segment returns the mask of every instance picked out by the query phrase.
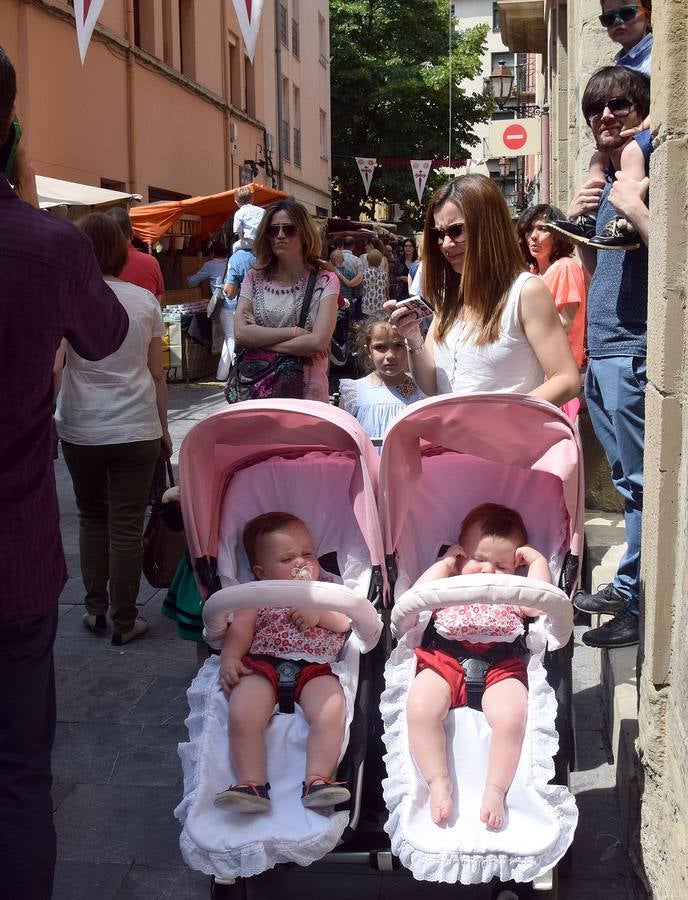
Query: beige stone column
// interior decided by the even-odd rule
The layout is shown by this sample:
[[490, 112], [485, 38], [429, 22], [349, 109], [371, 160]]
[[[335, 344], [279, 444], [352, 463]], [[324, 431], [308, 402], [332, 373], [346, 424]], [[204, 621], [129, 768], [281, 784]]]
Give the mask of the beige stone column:
[[641, 816], [641, 860], [656, 898], [688, 896], [688, 870], [685, 851], [688, 844], [688, 543], [688, 437], [685, 425], [687, 408], [686, 311], [688, 267], [688, 26], [685, 4], [676, 0], [653, 4], [654, 42], [651, 115], [653, 126], [659, 126], [658, 144], [651, 161], [651, 220], [648, 327], [648, 381], [646, 407], [645, 476], [642, 555], [644, 660], [640, 679], [639, 754], [644, 789]]

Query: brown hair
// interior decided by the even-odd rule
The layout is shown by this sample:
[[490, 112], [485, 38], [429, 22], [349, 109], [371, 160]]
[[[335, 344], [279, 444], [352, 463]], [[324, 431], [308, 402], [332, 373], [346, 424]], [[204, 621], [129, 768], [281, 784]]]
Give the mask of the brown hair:
[[244, 528], [243, 537], [243, 544], [251, 569], [256, 563], [256, 552], [258, 543], [263, 537], [273, 533], [289, 525], [298, 524], [306, 527], [304, 522], [298, 517], [289, 513], [277, 511], [260, 515], [249, 521]]
[[121, 229], [128, 241], [131, 238], [133, 233], [130, 218], [128, 213], [124, 208], [117, 206], [108, 209], [104, 214], [113, 219]]
[[[549, 204], [539, 204], [525, 210], [519, 218], [516, 227], [519, 245], [523, 257], [527, 264], [533, 266], [537, 269], [537, 261], [532, 256], [528, 247], [528, 239], [537, 221], [551, 222], [557, 220], [562, 220], [566, 218], [561, 210]], [[549, 231], [553, 243], [553, 247], [550, 257], [550, 263], [561, 258], [573, 256], [574, 250], [574, 242], [558, 231]]]
[[372, 339], [373, 330], [377, 327], [383, 327], [390, 330], [394, 337], [404, 340], [397, 330], [389, 321], [389, 314], [384, 310], [378, 310], [371, 315], [367, 315], [354, 325], [355, 349], [357, 356], [357, 361], [363, 370], [367, 373], [373, 372], [373, 365], [367, 349]]
[[80, 220], [77, 224], [81, 229], [91, 240], [98, 264], [103, 275], [118, 276], [126, 264], [128, 257], [128, 242], [120, 226], [110, 217], [102, 213], [91, 213]]
[[[423, 277], [423, 295], [434, 306], [437, 316], [436, 336], [442, 342], [466, 304], [479, 314], [474, 331], [475, 345], [491, 343], [498, 338], [501, 317], [510, 288], [518, 274], [526, 269], [521, 256], [506, 202], [499, 188], [491, 178], [477, 174], [469, 174], [457, 178], [438, 189], [431, 199], [426, 212], [423, 240], [424, 254]], [[448, 201], [455, 203], [462, 211], [465, 223], [465, 262], [462, 276], [453, 270], [441, 251], [438, 241], [432, 237], [431, 231], [434, 227], [434, 214]]]
[[263, 270], [266, 275], [272, 275], [276, 266], [276, 258], [273, 252], [266, 230], [271, 223], [273, 216], [280, 211], [286, 212], [292, 223], [296, 226], [298, 236], [301, 242], [304, 258], [307, 264], [314, 268], [322, 267], [322, 263], [319, 259], [321, 248], [321, 238], [317, 228], [306, 208], [291, 197], [276, 201], [268, 206], [257, 230], [253, 248], [257, 258], [254, 267], [259, 270]]
[[521, 516], [518, 512], [505, 506], [493, 503], [485, 503], [474, 508], [466, 516], [461, 525], [459, 543], [461, 543], [467, 531], [477, 525], [480, 529], [482, 536], [491, 536], [505, 538], [516, 536], [519, 545], [527, 543], [528, 538], [526, 529]]
[[650, 104], [650, 81], [646, 77], [623, 66], [606, 66], [595, 71], [587, 82], [581, 101], [581, 108], [586, 121], [589, 125], [587, 110], [594, 103], [606, 100], [614, 96], [625, 96], [633, 103], [642, 120], [648, 115]]

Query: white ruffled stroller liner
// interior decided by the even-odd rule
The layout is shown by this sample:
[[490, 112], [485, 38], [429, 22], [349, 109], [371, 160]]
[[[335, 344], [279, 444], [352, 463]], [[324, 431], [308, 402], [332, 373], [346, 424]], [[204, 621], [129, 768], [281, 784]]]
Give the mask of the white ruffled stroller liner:
[[[349, 491], [355, 469], [354, 455], [313, 452], [298, 458], [271, 457], [235, 473], [223, 502], [218, 547], [218, 572], [225, 587], [208, 598], [203, 613], [207, 641], [218, 650], [234, 610], [246, 607], [313, 606], [341, 611], [351, 617], [353, 632], [347, 640], [341, 660], [331, 665], [345, 693], [347, 716], [340, 761], [346, 750], [358, 683], [359, 656], [376, 645], [382, 626], [378, 615], [366, 597], [372, 570], [369, 554], [350, 504]], [[254, 876], [280, 863], [311, 864], [335, 848], [348, 823], [350, 814], [329, 809], [307, 810], [300, 804], [308, 727], [298, 704], [293, 714], [274, 714], [266, 731], [271, 810], [264, 814], [247, 815], [213, 805], [216, 793], [239, 780], [230, 763], [227, 729], [228, 703], [218, 683], [219, 657], [213, 657], [206, 662], [189, 689], [189, 743], [178, 746], [184, 772], [184, 797], [174, 813], [183, 825], [180, 843], [182, 854], [189, 867], [222, 879]], [[344, 585], [318, 582], [250, 581], [250, 569], [241, 544], [242, 529], [252, 517], [273, 508], [298, 514], [308, 525], [318, 556], [336, 551]], [[314, 504], [313, 497], [326, 499]]]
[[[190, 714], [186, 722], [191, 740], [178, 748], [184, 772], [184, 798], [174, 813], [183, 825], [180, 843], [183, 858], [191, 868], [220, 878], [251, 877], [282, 863], [291, 862], [306, 866], [321, 858], [336, 846], [349, 820], [348, 812], [306, 810], [300, 802], [308, 727], [298, 704], [293, 714], [275, 714], [266, 731], [268, 754], [268, 776], [272, 806], [268, 813], [249, 815], [214, 806], [214, 794], [239, 781], [230, 764], [227, 730], [228, 702], [218, 684], [219, 657], [213, 656], [206, 662], [188, 691]], [[331, 667], [340, 680], [346, 699], [347, 718], [342, 755], [347, 744], [357, 685], [358, 650], [353, 637], [348, 641], [343, 659]]]
[[[404, 634], [387, 663], [385, 674], [386, 687], [381, 700], [388, 777], [382, 782], [389, 818], [384, 828], [390, 836], [392, 850], [418, 880], [471, 884], [500, 880], [528, 881], [553, 867], [570, 846], [577, 821], [576, 802], [566, 787], [547, 783], [554, 775], [553, 757], [559, 749], [555, 723], [557, 709], [554, 692], [548, 684], [542, 658], [547, 645], [554, 650], [566, 643], [571, 630], [571, 603], [563, 592], [542, 582], [510, 576], [477, 576], [460, 579], [466, 584], [457, 589], [455, 578], [436, 582], [405, 593], [393, 611], [393, 621]], [[415, 649], [431, 616], [428, 610], [453, 603], [508, 602], [550, 611], [530, 627], [527, 641], [532, 654], [528, 666], [529, 693], [527, 729], [517, 773], [507, 796], [507, 824], [501, 831], [491, 831], [478, 819], [487, 766], [490, 730], [482, 713], [466, 708], [451, 710], [445, 725], [449, 743], [448, 756], [454, 788], [454, 810], [449, 822], [438, 827], [430, 818], [427, 787], [410, 754], [405, 713], [408, 688], [416, 673]], [[507, 582], [520, 582], [517, 599]]]

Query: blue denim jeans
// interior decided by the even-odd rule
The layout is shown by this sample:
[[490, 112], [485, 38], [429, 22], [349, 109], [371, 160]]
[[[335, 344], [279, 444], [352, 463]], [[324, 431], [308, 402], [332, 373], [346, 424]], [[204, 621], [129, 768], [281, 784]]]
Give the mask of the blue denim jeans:
[[643, 467], [645, 415], [646, 357], [629, 357], [592, 358], [588, 364], [585, 386], [585, 395], [592, 424], [597, 437], [602, 445], [608, 460], [614, 485], [623, 498], [627, 546], [626, 552], [620, 561], [614, 581], [615, 588], [628, 599], [628, 610], [635, 615], [639, 615], [640, 562], [643, 494]]

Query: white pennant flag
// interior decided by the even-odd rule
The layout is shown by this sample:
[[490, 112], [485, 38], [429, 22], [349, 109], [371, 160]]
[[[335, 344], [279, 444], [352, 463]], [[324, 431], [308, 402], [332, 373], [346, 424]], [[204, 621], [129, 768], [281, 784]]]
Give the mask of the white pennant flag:
[[367, 196], [368, 194], [376, 163], [376, 158], [363, 158], [355, 157], [362, 178], [363, 180]]
[[76, 22], [77, 37], [81, 61], [83, 67], [89, 43], [99, 15], [104, 5], [105, 0], [74, 0], [74, 10]]
[[263, 6], [263, 0], [233, 0], [234, 6], [245, 45], [246, 52], [252, 64], [253, 61]]
[[422, 197], [432, 164], [432, 160], [410, 160], [414, 182], [416, 189], [419, 203], [422, 202]]

